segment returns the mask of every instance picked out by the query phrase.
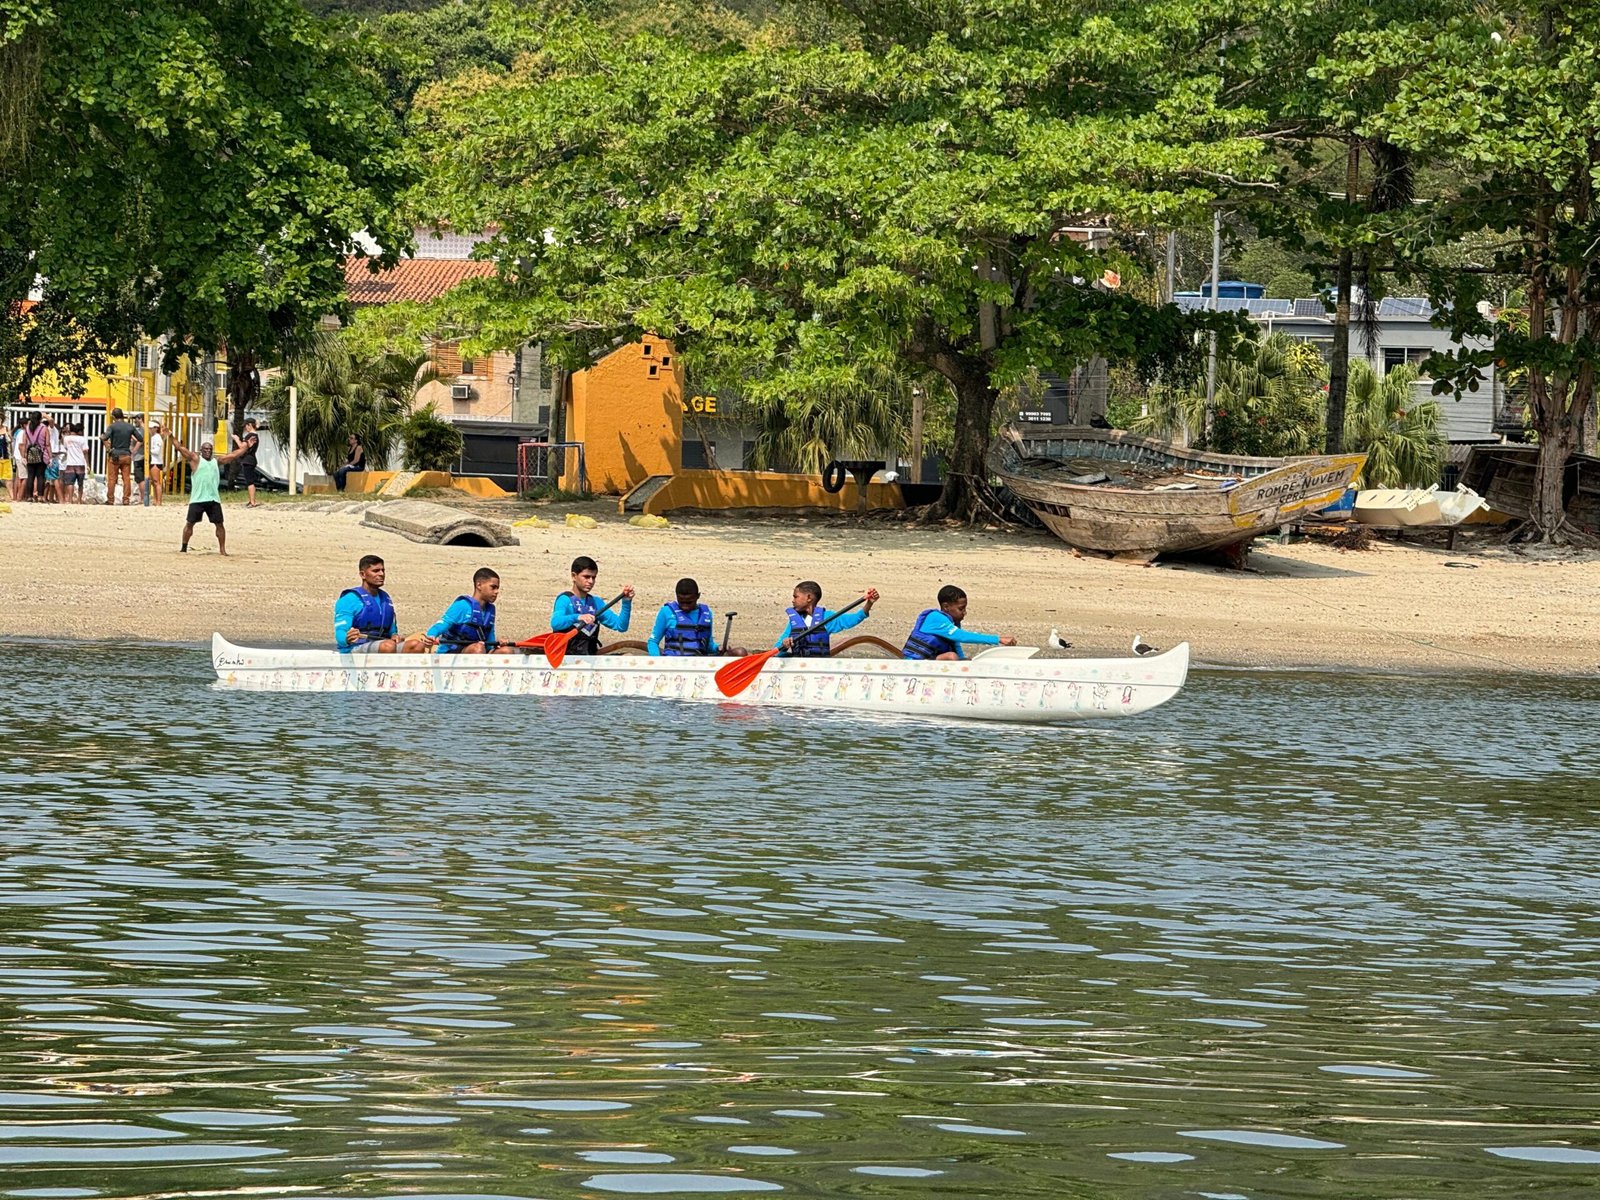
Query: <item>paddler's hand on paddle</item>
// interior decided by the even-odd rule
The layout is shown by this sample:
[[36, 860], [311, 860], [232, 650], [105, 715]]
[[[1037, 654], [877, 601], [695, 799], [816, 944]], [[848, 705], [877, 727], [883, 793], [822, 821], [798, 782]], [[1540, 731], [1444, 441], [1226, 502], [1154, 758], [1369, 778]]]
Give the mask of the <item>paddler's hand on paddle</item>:
[[864, 607], [864, 613], [870, 613], [874, 603], [881, 597], [875, 588], [869, 588], [863, 594], [865, 602]]
[[1016, 637], [1009, 635], [999, 635], [999, 644], [1002, 646], [1014, 646], [1018, 645]]
[[363, 636], [358, 629], [352, 628], [347, 633], [345, 639], [347, 645], [353, 646], [363, 640]]
[[621, 596], [630, 601], [634, 598], [635, 590], [632, 585], [624, 585], [621, 591]]

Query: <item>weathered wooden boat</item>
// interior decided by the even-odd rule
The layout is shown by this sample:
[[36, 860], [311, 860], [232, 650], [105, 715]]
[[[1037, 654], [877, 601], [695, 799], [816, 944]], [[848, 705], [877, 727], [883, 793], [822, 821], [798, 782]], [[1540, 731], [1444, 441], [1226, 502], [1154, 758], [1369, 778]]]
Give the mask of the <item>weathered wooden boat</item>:
[[1030, 426], [1023, 432], [1008, 428], [990, 447], [987, 466], [1049, 529], [1072, 547], [1146, 561], [1162, 553], [1217, 552], [1241, 557], [1255, 537], [1339, 501], [1366, 461], [1362, 454], [1274, 458], [1223, 455], [1182, 448], [1117, 430], [1070, 426]]
[[964, 661], [917, 662], [868, 658], [778, 659], [769, 662], [749, 688], [729, 702], [717, 690], [712, 675], [732, 659], [631, 656], [568, 657], [556, 670], [541, 656], [500, 654], [487, 656], [385, 655], [314, 649], [260, 649], [234, 645], [218, 634], [213, 637], [212, 657], [219, 687], [257, 691], [409, 693], [554, 697], [628, 697], [1031, 723], [1052, 723], [1133, 716], [1174, 697], [1185, 683], [1190, 655], [1187, 642], [1157, 655], [1108, 658], [1037, 658], [1034, 647], [995, 647]]
[[1424, 527], [1451, 527], [1460, 524], [1488, 505], [1474, 492], [1466, 488], [1445, 492], [1434, 487], [1425, 489], [1369, 489], [1358, 492], [1353, 509], [1353, 519], [1358, 523], [1387, 528]]

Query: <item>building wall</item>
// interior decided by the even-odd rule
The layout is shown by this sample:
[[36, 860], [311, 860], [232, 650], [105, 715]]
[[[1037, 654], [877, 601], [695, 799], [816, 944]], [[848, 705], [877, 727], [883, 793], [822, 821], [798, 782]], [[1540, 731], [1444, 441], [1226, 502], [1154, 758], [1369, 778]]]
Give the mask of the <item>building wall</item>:
[[566, 431], [568, 440], [583, 442], [589, 487], [597, 493], [620, 495], [652, 475], [675, 475], [682, 469], [682, 374], [673, 345], [661, 339], [647, 338], [616, 350], [589, 369], [573, 374]]
[[[510, 421], [516, 419], [516, 389], [512, 382], [517, 370], [516, 358], [513, 352], [498, 351], [486, 356], [469, 357], [465, 363], [455, 343], [440, 343], [433, 348], [432, 356], [440, 378], [419, 388], [414, 403], [416, 409], [432, 404], [439, 416], [453, 420]], [[471, 387], [472, 397], [466, 400], [453, 400], [451, 388], [457, 383]], [[464, 371], [462, 367], [470, 365], [471, 371]]]

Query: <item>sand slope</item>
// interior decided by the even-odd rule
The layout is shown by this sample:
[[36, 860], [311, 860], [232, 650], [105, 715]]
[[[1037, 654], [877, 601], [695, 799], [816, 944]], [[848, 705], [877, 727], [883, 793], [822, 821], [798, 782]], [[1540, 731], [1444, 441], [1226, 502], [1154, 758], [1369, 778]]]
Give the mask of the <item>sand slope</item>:
[[[770, 645], [795, 580], [816, 577], [834, 606], [875, 585], [884, 596], [864, 631], [898, 643], [942, 583], [958, 583], [972, 596], [968, 625], [1040, 645], [1053, 625], [1083, 653], [1124, 651], [1135, 631], [1161, 647], [1188, 638], [1199, 661], [1257, 666], [1336, 666], [1590, 674], [1600, 668], [1600, 561], [1527, 561], [1505, 551], [1444, 551], [1387, 545], [1368, 553], [1341, 553], [1315, 544], [1258, 549], [1252, 574], [1191, 566], [1140, 568], [1077, 558], [1048, 535], [813, 521], [688, 518], [665, 531], [632, 529], [606, 504], [584, 506], [601, 526], [588, 532], [560, 524], [570, 505], [537, 510], [557, 523], [550, 529], [519, 529], [522, 546], [497, 550], [423, 546], [361, 527], [357, 514], [313, 512], [282, 502], [254, 510], [228, 504], [231, 558], [218, 558], [209, 525], [200, 525], [188, 556], [176, 553], [183, 510], [19, 505], [0, 519], [0, 628], [12, 636], [129, 639], [200, 643], [217, 629], [242, 642], [317, 643], [331, 639], [331, 605], [338, 591], [357, 582], [353, 563], [366, 552], [383, 554], [403, 628], [422, 628], [468, 586], [473, 569], [490, 564], [502, 573], [501, 633], [520, 637], [542, 629], [574, 555], [588, 552], [602, 564], [600, 590], [609, 597], [626, 581], [639, 589], [632, 632], [641, 638], [680, 575], [695, 575], [718, 618], [735, 609], [735, 644]], [[511, 520], [534, 509], [507, 503], [494, 512]]]

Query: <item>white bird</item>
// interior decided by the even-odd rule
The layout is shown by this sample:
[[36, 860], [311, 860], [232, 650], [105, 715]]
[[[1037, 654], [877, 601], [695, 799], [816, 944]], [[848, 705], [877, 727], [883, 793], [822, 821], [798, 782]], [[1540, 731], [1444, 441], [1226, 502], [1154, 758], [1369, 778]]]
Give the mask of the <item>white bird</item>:
[[1048, 636], [1047, 643], [1052, 649], [1063, 650], [1071, 647], [1071, 643], [1061, 638], [1057, 628], [1052, 627]]
[[1159, 649], [1143, 641], [1142, 635], [1136, 634], [1132, 644], [1132, 650], [1135, 655], [1143, 656], [1160, 653]]

